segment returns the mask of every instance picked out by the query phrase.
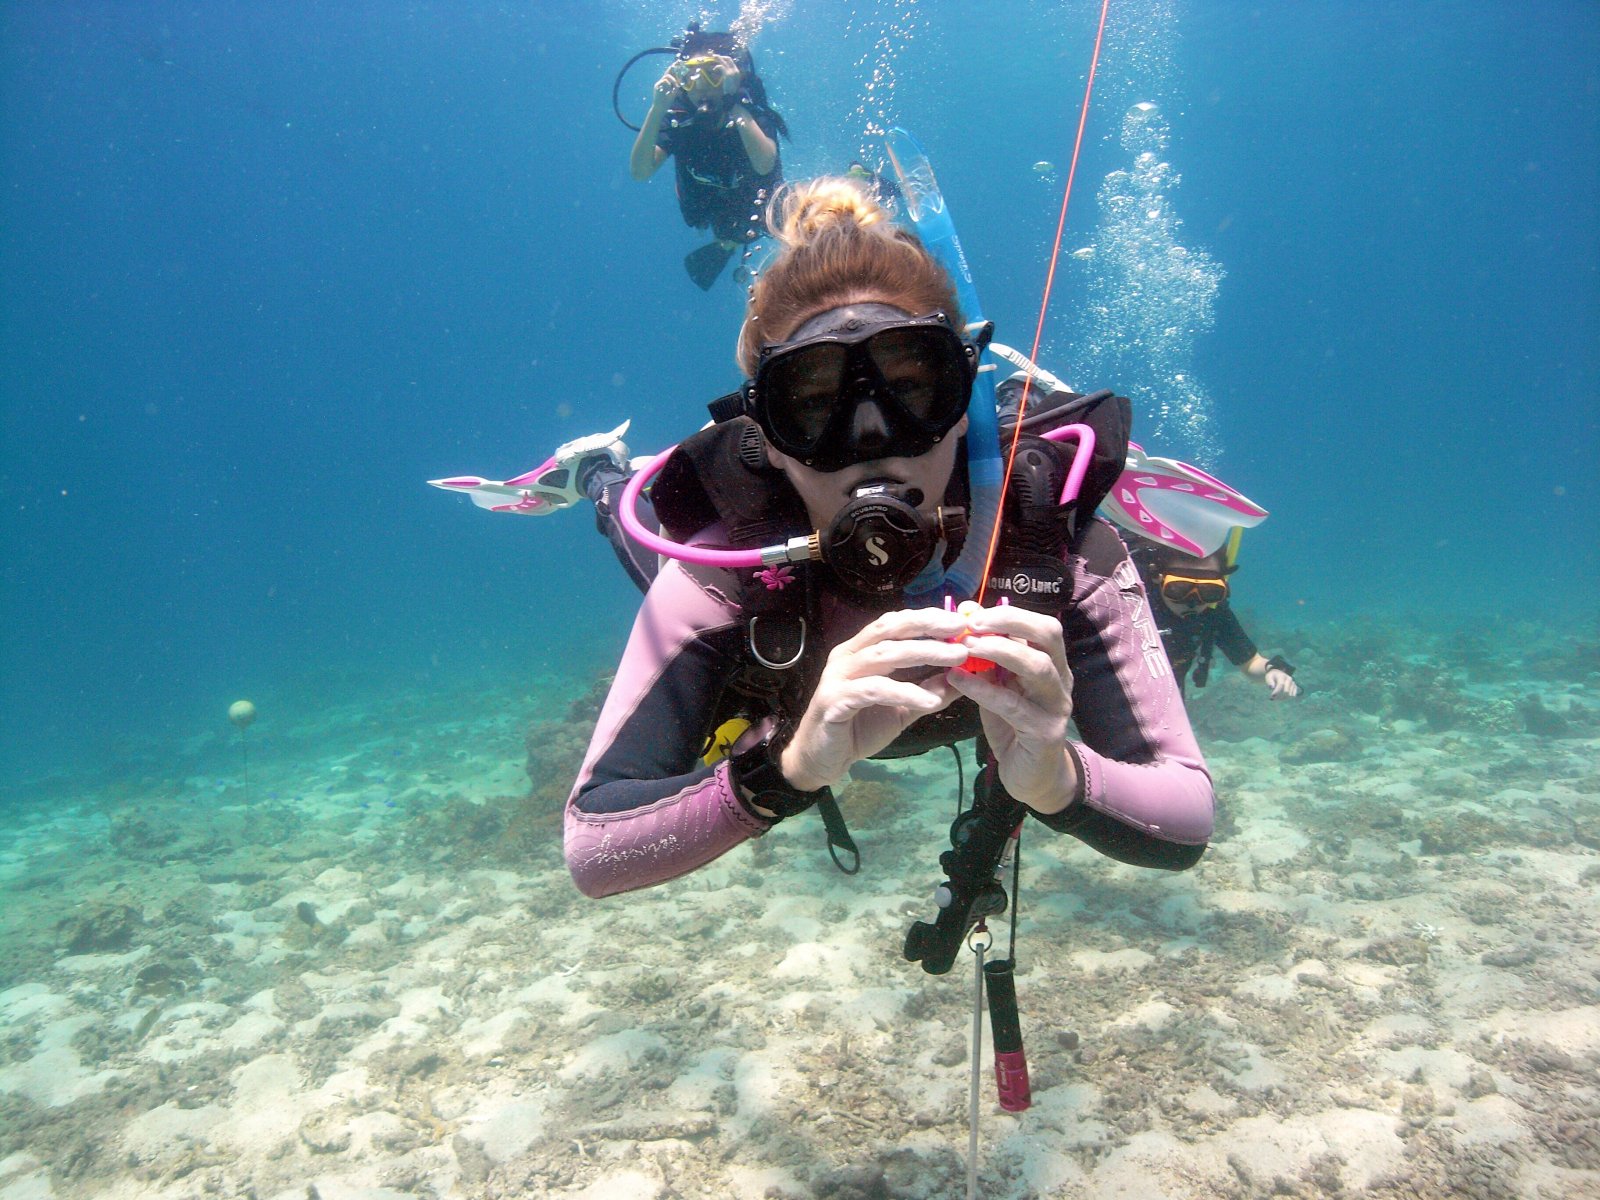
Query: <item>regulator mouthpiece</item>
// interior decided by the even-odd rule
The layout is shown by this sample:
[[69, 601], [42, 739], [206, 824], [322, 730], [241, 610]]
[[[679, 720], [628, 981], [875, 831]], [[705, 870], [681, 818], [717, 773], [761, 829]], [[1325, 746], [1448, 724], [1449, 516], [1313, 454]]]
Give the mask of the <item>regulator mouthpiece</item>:
[[848, 502], [820, 537], [822, 557], [849, 588], [868, 595], [883, 595], [899, 591], [916, 578], [929, 561], [938, 542], [937, 521], [918, 510], [924, 494], [918, 489], [889, 480], [867, 480], [856, 486]]

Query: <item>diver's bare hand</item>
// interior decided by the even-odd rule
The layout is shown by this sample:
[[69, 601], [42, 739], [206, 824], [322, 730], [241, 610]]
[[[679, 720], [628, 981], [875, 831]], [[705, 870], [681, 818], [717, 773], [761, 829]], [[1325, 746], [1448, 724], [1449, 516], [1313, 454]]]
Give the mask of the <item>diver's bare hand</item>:
[[670, 67], [655, 84], [653, 90], [652, 106], [658, 108], [663, 108], [670, 104], [676, 94], [682, 90], [682, 83], [674, 69]]
[[1077, 765], [1065, 747], [1072, 710], [1072, 675], [1067, 662], [1061, 623], [1055, 618], [1010, 605], [983, 609], [968, 618], [969, 631], [962, 641], [975, 657], [993, 662], [999, 670], [973, 673], [953, 670], [947, 675], [952, 688], [979, 704], [985, 735], [996, 758], [1001, 781], [1011, 796], [1038, 812], [1051, 813], [1063, 810], [1077, 790]]
[[742, 88], [742, 74], [736, 62], [730, 57], [723, 55], [717, 55], [717, 60], [722, 68], [723, 76], [721, 87], [723, 94], [729, 96], [737, 96]]
[[1300, 691], [1299, 686], [1287, 672], [1277, 668], [1268, 668], [1263, 677], [1263, 681], [1269, 690], [1271, 700], [1298, 697]]
[[948, 669], [967, 660], [968, 649], [951, 641], [967, 626], [963, 619], [937, 609], [895, 611], [881, 616], [831, 652], [809, 703], [780, 759], [784, 777], [797, 788], [809, 790], [839, 782], [852, 764], [882, 750], [918, 718], [944, 709], [958, 695], [945, 679]]

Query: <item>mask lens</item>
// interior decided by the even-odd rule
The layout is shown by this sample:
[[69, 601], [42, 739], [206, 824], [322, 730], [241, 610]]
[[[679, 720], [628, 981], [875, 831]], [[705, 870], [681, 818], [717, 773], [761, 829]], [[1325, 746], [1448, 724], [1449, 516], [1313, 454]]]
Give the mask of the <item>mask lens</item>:
[[934, 328], [902, 328], [886, 330], [876, 335], [866, 344], [874, 365], [888, 387], [889, 396], [914, 420], [929, 427], [954, 422], [964, 410], [969, 391], [963, 350], [953, 334]]
[[1165, 579], [1162, 586], [1162, 595], [1169, 601], [1176, 604], [1211, 606], [1218, 604], [1228, 597], [1228, 586], [1225, 580], [1199, 579], [1177, 576], [1172, 576]]
[[[887, 456], [915, 457], [925, 453], [959, 421], [968, 401], [971, 379], [965, 347], [948, 325], [903, 323], [774, 349], [759, 365], [754, 382], [756, 417], [777, 449], [823, 471], [835, 471], [854, 463]], [[881, 417], [876, 436], [857, 444], [857, 417], [863, 401], [872, 401]]]
[[797, 453], [807, 453], [822, 436], [839, 402], [846, 366], [847, 348], [835, 342], [801, 348], [773, 359], [759, 373], [761, 392], [766, 399], [764, 410], [768, 430], [779, 447]]
[[711, 86], [720, 86], [725, 78], [725, 72], [723, 66], [715, 57], [701, 56], [679, 61], [675, 68], [681, 80], [687, 84], [693, 81], [695, 76], [703, 77]]

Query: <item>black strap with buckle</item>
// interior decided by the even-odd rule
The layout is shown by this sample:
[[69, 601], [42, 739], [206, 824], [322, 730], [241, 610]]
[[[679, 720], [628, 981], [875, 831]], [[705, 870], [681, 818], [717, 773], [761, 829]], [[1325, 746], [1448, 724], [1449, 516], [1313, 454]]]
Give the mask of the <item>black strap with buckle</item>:
[[[730, 782], [742, 799], [744, 791], [750, 793], [749, 804], [771, 812], [775, 823], [816, 807], [823, 820], [827, 834], [830, 857], [841, 872], [852, 876], [860, 870], [860, 854], [830, 788], [826, 787], [808, 791], [798, 789], [783, 776], [772, 740], [768, 739], [730, 757]], [[840, 850], [851, 856], [851, 865], [847, 866], [840, 858]]]

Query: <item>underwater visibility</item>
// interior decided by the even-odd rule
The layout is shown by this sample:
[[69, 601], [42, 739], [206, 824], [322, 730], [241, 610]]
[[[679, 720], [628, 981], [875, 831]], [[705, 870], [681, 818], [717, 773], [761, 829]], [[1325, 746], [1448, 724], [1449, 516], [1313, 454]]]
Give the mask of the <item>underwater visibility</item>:
[[1577, 3], [1266, 6], [1223, 0], [866, 0], [206, 7], [63, 2], [0, 10], [0, 416], [0, 1200], [574, 1198], [581, 1200], [1577, 1199], [1600, 1196], [1600, 408], [1600, 15]]

